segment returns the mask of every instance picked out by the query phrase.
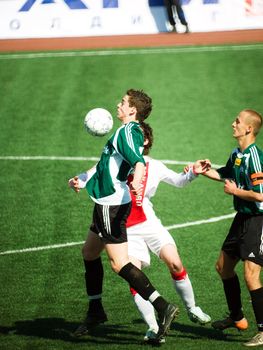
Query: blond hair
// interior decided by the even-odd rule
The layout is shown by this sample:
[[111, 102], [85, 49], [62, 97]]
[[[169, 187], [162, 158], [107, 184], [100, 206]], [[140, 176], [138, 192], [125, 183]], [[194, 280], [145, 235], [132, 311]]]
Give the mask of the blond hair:
[[250, 109], [246, 109], [242, 111], [245, 115], [245, 119], [247, 124], [251, 125], [253, 129], [253, 133], [255, 137], [259, 132], [261, 128], [262, 124], [262, 117], [259, 113], [254, 110]]

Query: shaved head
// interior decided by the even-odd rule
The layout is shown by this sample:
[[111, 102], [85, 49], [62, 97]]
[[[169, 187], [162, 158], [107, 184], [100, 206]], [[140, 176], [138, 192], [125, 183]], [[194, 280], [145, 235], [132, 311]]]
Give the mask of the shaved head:
[[262, 116], [257, 112], [253, 110], [249, 109], [246, 109], [240, 112], [240, 113], [244, 118], [245, 123], [253, 128], [253, 134], [256, 136], [259, 132], [261, 128], [262, 124]]

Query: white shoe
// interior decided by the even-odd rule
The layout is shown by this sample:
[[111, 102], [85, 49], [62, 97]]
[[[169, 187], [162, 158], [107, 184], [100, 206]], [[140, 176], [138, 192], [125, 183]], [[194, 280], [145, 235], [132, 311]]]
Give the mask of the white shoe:
[[157, 335], [158, 331], [154, 330], [150, 328], [151, 329], [148, 329], [144, 337], [144, 342], [151, 343], [158, 343], [162, 344], [165, 343], [165, 338], [163, 338], [163, 337], [157, 340]]
[[209, 323], [211, 321], [211, 317], [203, 312], [200, 307], [196, 306], [191, 308], [188, 310], [188, 315], [190, 320], [195, 323], [198, 323], [202, 325]]
[[250, 347], [262, 346], [263, 344], [263, 332], [260, 332], [258, 333], [249, 341], [243, 344], [244, 345]]

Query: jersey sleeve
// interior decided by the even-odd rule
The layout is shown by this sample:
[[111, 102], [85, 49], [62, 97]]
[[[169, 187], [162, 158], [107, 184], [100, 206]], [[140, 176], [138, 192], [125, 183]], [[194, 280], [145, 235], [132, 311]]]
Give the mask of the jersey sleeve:
[[236, 149], [234, 149], [229, 157], [229, 158], [225, 166], [218, 169], [216, 169], [219, 174], [222, 180], [223, 179], [233, 179], [233, 167], [236, 156], [238, 150]]
[[142, 153], [143, 151], [143, 144], [144, 140], [142, 132], [138, 126], [129, 122], [120, 132], [117, 141], [117, 148], [118, 152], [122, 155], [125, 161], [133, 168], [137, 162], [145, 163]]
[[189, 183], [195, 178], [196, 178], [190, 170], [188, 173], [178, 173], [166, 167], [162, 162], [158, 161], [158, 171], [160, 179], [160, 181], [162, 181], [173, 186], [178, 187], [183, 187], [187, 185]]
[[253, 147], [251, 151], [250, 161], [249, 168], [250, 177], [252, 188], [252, 190], [259, 193], [263, 193], [263, 158], [262, 153], [258, 151], [257, 147]]

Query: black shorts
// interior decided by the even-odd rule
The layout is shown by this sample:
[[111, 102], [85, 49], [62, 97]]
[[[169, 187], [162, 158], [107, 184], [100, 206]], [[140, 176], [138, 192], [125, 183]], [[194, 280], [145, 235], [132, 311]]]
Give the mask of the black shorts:
[[243, 260], [249, 260], [263, 267], [263, 215], [252, 215], [237, 213], [233, 221], [228, 234], [222, 246], [222, 250], [230, 256], [239, 258]]
[[131, 210], [131, 202], [121, 205], [102, 205], [95, 203], [93, 214], [93, 221], [90, 227], [90, 230], [98, 235], [102, 239], [104, 243], [122, 243], [127, 242], [127, 238], [126, 223]]

